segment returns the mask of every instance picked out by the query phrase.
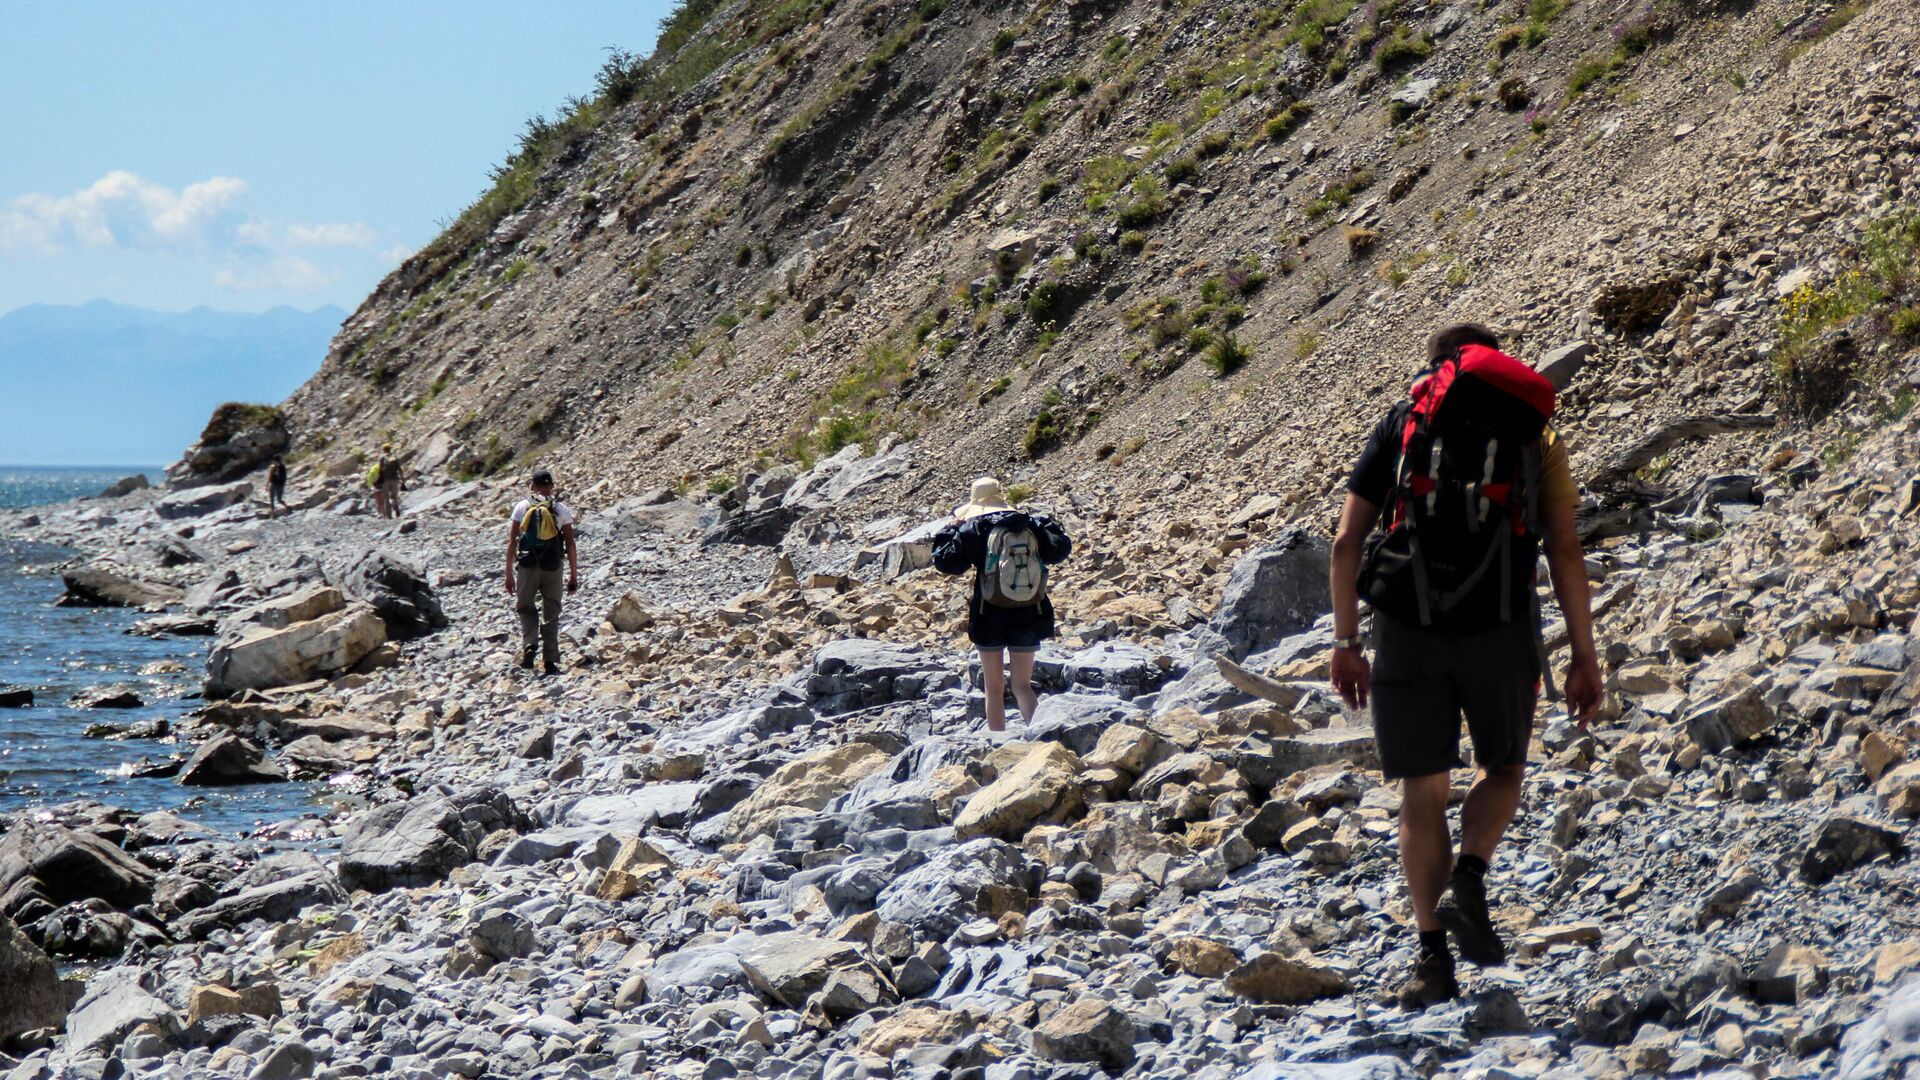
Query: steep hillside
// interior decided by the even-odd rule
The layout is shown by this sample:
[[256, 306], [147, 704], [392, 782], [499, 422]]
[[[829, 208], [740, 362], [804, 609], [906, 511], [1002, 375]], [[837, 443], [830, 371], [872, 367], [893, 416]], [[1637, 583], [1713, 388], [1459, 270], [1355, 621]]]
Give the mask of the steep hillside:
[[1768, 385], [1783, 282], [1824, 284], [1868, 222], [1901, 202], [1913, 155], [1914, 11], [1904, 4], [1577, 2], [1414, 4], [1313, 0], [1297, 4], [732, 4], [690, 35], [701, 11], [684, 11], [663, 55], [604, 80], [614, 92], [531, 131], [495, 189], [445, 235], [386, 279], [336, 338], [321, 374], [291, 400], [313, 446], [395, 438], [422, 469], [478, 473], [536, 459], [579, 468], [621, 489], [732, 476], [756, 461], [804, 457], [893, 431], [920, 437], [914, 486], [946, 489], [972, 472], [999, 469], [1047, 491], [1153, 490], [1174, 473], [1312, 498], [1333, 489], [1353, 436], [1401, 383], [1432, 325], [1465, 316], [1495, 323], [1530, 359], [1578, 338], [1597, 348], [1564, 417], [1589, 472], [1617, 441], [1681, 414], [1758, 408]]

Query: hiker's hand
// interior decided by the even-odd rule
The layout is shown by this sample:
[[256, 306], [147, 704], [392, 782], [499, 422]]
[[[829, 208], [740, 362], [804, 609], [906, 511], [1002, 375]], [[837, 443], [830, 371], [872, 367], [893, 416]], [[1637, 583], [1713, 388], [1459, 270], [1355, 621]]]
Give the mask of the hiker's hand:
[[514, 572], [510, 570], [505, 573], [504, 578], [505, 591], [510, 595], [516, 593], [516, 584]]
[[1348, 709], [1356, 710], [1367, 706], [1370, 678], [1370, 666], [1364, 654], [1359, 648], [1335, 648], [1331, 653], [1330, 668], [1331, 682]]
[[1565, 695], [1568, 712], [1577, 722], [1581, 729], [1586, 729], [1598, 711], [1602, 700], [1603, 684], [1597, 660], [1592, 658], [1583, 660], [1577, 659], [1569, 663], [1564, 677]]
[[577, 593], [579, 585], [577, 574], [570, 572], [566, 586], [568, 594]]

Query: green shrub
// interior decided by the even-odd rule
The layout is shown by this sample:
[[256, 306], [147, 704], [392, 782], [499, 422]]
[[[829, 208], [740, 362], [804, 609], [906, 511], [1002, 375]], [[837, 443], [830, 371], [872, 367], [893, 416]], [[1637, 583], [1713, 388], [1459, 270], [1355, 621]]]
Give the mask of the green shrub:
[[1269, 141], [1276, 142], [1284, 141], [1310, 114], [1313, 108], [1307, 101], [1295, 101], [1267, 120], [1262, 127], [1262, 136]]
[[1052, 278], [1046, 278], [1034, 284], [1026, 298], [1025, 309], [1029, 317], [1036, 323], [1043, 323], [1053, 318], [1064, 299], [1065, 290], [1061, 282]]
[[1197, 148], [1198, 157], [1211, 158], [1224, 152], [1231, 144], [1231, 135], [1225, 130], [1218, 129], [1207, 132], [1202, 137]]
[[1008, 502], [1016, 506], [1020, 505], [1030, 500], [1035, 495], [1035, 487], [1028, 483], [1014, 483], [1007, 486], [1005, 490], [1005, 495]]
[[1577, 98], [1594, 84], [1618, 71], [1626, 62], [1625, 55], [1619, 48], [1603, 56], [1585, 58], [1577, 64], [1570, 75], [1567, 91], [1568, 101]]
[[1382, 75], [1391, 76], [1424, 60], [1432, 54], [1434, 46], [1431, 40], [1424, 35], [1417, 35], [1403, 26], [1395, 29], [1392, 35], [1376, 44], [1373, 54], [1373, 64]]
[[960, 338], [947, 336], [937, 340], [934, 349], [937, 357], [944, 358], [951, 354], [960, 344]]
[[1244, 366], [1252, 357], [1251, 349], [1243, 345], [1231, 334], [1222, 334], [1213, 338], [1207, 345], [1201, 359], [1220, 377], [1224, 377]]
[[1842, 271], [1824, 288], [1805, 283], [1783, 301], [1772, 363], [1776, 398], [1786, 410], [1804, 419], [1815, 419], [1843, 401], [1882, 334], [1909, 337], [1920, 330], [1920, 312], [1915, 312], [1920, 290], [1920, 211], [1908, 210], [1884, 219], [1868, 229], [1849, 268]]
[[735, 478], [729, 475], [722, 474], [710, 478], [705, 486], [706, 492], [711, 495], [721, 495], [733, 489], [737, 482]]
[[1041, 180], [1036, 190], [1037, 202], [1044, 203], [1052, 199], [1061, 190], [1061, 184], [1058, 179], [1050, 176]]
[[1091, 79], [1082, 74], [1077, 73], [1069, 79], [1066, 89], [1071, 96], [1078, 97], [1083, 95], [1093, 88], [1093, 83]]
[[1197, 177], [1200, 171], [1198, 163], [1193, 157], [1182, 157], [1168, 163], [1164, 168], [1165, 178], [1168, 183], [1175, 186], [1189, 181]]
[[518, 258], [508, 265], [504, 272], [504, 280], [508, 283], [515, 281], [530, 268], [531, 264], [526, 258]]
[[1022, 440], [1022, 447], [1030, 458], [1037, 458], [1060, 443], [1062, 436], [1060, 421], [1050, 408], [1044, 408], [1030, 421]]
[[1144, 233], [1137, 230], [1129, 230], [1121, 234], [1117, 242], [1122, 249], [1132, 253], [1137, 253], [1143, 250], [1147, 239]]
[[1151, 224], [1165, 214], [1169, 208], [1165, 185], [1157, 178], [1150, 175], [1135, 177], [1130, 187], [1130, 197], [1117, 208], [1114, 218], [1122, 228], [1136, 228]]
[[1006, 52], [1019, 38], [1019, 33], [1014, 27], [1005, 27], [996, 33], [992, 40], [991, 46], [993, 53], [997, 55]]

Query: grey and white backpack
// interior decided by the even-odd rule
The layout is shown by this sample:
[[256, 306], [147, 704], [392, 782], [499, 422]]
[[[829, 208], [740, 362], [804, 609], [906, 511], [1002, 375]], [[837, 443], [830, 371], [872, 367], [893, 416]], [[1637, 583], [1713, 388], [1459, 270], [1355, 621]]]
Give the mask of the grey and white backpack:
[[1047, 571], [1040, 556], [1038, 535], [1030, 525], [1009, 523], [994, 526], [988, 535], [985, 562], [980, 575], [980, 591], [983, 600], [996, 606], [1012, 608], [1038, 606], [1045, 596]]

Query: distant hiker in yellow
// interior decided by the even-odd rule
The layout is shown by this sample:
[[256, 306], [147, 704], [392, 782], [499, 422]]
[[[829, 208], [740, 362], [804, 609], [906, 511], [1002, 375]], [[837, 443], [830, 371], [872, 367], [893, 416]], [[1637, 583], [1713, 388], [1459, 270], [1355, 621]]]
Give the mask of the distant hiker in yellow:
[[[555, 498], [555, 484], [551, 473], [542, 467], [532, 474], [529, 496], [518, 501], [511, 510], [504, 583], [507, 592], [515, 597], [523, 635], [519, 663], [523, 669], [533, 669], [537, 651], [544, 653], [544, 674], [558, 674], [559, 641], [558, 636], [563, 587], [568, 594], [578, 590], [578, 564], [573, 511]], [[560, 575], [563, 552], [567, 567], [565, 578]]]

